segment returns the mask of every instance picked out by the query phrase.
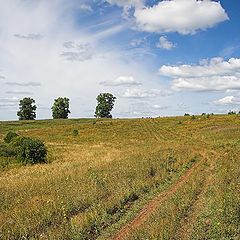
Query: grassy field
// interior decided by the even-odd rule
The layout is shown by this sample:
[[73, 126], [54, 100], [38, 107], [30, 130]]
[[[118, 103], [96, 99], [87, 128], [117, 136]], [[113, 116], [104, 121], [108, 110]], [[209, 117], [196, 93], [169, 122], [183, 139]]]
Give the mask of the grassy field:
[[[0, 142], [8, 131], [15, 131], [20, 135], [42, 139], [48, 148], [48, 164], [21, 166], [14, 158], [0, 157], [0, 239], [124, 239], [116, 236], [126, 224], [133, 222], [130, 229], [122, 231], [125, 239], [217, 239], [240, 239], [240, 116], [236, 115], [230, 116], [200, 116], [195, 119], [188, 117], [179, 117], [150, 119], [108, 120], [94, 119], [0, 122]], [[145, 206], [149, 214], [134, 222], [139, 213]], [[72, 135], [74, 130], [80, 133], [76, 136]]]

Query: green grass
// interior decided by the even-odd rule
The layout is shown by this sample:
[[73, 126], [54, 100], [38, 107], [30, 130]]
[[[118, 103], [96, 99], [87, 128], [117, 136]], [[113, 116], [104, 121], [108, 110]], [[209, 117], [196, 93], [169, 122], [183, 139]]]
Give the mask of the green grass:
[[[44, 141], [48, 149], [48, 163], [39, 165], [23, 166], [15, 162], [14, 158], [0, 156], [0, 239], [97, 239], [106, 239], [124, 224], [132, 219], [143, 205], [160, 192], [168, 189], [188, 169], [197, 162], [203, 159], [205, 163], [173, 197], [160, 206], [148, 222], [135, 232], [129, 235], [129, 239], [172, 239], [176, 232], [180, 234], [185, 217], [194, 212], [194, 221], [191, 225], [190, 239], [234, 239], [239, 233], [239, 175], [240, 119], [237, 115], [233, 116], [221, 116], [197, 117], [193, 120], [189, 117], [183, 117], [152, 119], [138, 119], [114, 120], [88, 119], [0, 122], [0, 137], [2, 141], [7, 131], [15, 131], [21, 136], [38, 138]], [[202, 193], [210, 166], [214, 166], [212, 172], [214, 182]], [[195, 203], [199, 201], [204, 202], [195, 211]], [[206, 232], [206, 222], [211, 222]], [[79, 132], [73, 136], [73, 131]]]

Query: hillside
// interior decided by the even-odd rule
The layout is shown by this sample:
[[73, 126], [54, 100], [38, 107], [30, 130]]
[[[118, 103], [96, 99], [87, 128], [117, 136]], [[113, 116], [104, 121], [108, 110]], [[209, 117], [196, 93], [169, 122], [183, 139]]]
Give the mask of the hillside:
[[[240, 232], [240, 184], [239, 180], [240, 172], [240, 116], [236, 115], [230, 116], [218, 115], [220, 116], [199, 116], [195, 119], [188, 117], [181, 117], [146, 119], [121, 119], [111, 120], [91, 119], [0, 122], [0, 136], [1, 142], [8, 131], [15, 131], [22, 136], [29, 136], [43, 140], [48, 149], [48, 163], [42, 164], [22, 166], [12, 159], [0, 156], [0, 239], [163, 239], [238, 239]], [[74, 135], [73, 130], [78, 130], [79, 134]]]

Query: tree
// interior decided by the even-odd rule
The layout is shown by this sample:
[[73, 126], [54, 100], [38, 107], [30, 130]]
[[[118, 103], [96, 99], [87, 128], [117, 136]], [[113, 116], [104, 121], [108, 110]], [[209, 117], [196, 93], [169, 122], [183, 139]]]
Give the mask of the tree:
[[17, 113], [17, 116], [19, 116], [19, 120], [35, 120], [36, 116], [36, 110], [37, 108], [35, 104], [35, 100], [31, 98], [27, 97], [26, 97], [21, 100], [20, 99], [19, 108], [20, 109]]
[[55, 98], [54, 103], [52, 107], [52, 113], [53, 119], [66, 119], [68, 118], [68, 114], [71, 113], [69, 109], [69, 101], [70, 101], [69, 99], [65, 97], [63, 98], [64, 97], [60, 97], [56, 99]]
[[109, 93], [102, 93], [97, 96], [97, 104], [95, 113], [95, 117], [100, 118], [112, 118], [112, 115], [109, 113], [112, 111], [116, 97]]

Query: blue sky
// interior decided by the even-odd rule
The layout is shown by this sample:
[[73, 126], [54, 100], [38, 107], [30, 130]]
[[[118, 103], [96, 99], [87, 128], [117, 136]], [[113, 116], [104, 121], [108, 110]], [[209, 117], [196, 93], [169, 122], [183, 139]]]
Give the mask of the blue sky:
[[240, 34], [239, 30], [240, 14], [240, 6], [237, 0], [203, 1], [191, 0], [151, 1], [139, 0], [45, 0], [37, 1], [31, 0], [0, 0], [0, 120], [17, 119], [16, 113], [19, 100], [25, 96], [29, 96], [34, 98], [38, 107], [37, 112], [37, 119], [51, 118], [51, 107], [54, 99], [60, 96], [70, 97], [71, 103], [71, 117], [93, 117], [96, 103], [96, 95], [101, 92], [111, 92], [118, 98], [113, 112], [113, 117], [129, 117], [182, 115], [186, 112], [193, 114], [205, 112], [224, 113], [230, 110], [240, 111]]

